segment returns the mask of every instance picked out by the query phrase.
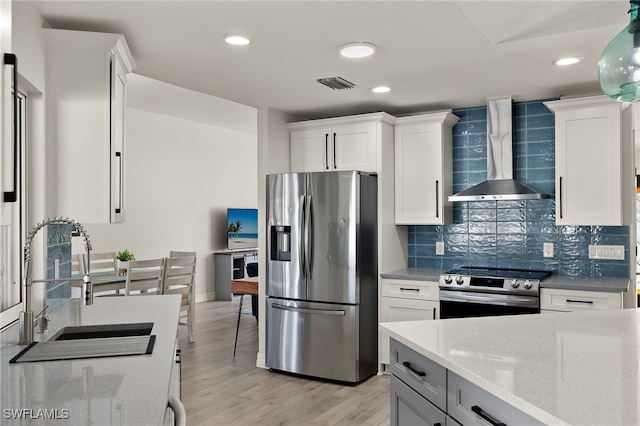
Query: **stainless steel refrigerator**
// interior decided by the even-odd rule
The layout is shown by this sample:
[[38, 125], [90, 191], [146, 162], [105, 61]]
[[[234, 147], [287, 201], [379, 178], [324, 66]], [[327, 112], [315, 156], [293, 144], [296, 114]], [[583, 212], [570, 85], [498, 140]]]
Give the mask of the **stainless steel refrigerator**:
[[266, 366], [272, 369], [321, 378], [356, 383], [377, 372], [377, 176], [357, 171], [335, 171], [330, 172], [267, 175], [266, 353]]

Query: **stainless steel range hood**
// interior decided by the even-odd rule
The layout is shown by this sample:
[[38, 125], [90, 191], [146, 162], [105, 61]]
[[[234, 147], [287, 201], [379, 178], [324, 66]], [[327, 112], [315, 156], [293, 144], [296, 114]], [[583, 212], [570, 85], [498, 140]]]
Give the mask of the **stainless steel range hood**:
[[448, 197], [448, 201], [476, 201], [499, 200], [525, 200], [549, 198], [549, 195], [542, 194], [513, 178], [512, 135], [512, 98], [488, 99], [487, 108], [487, 180], [467, 189]]

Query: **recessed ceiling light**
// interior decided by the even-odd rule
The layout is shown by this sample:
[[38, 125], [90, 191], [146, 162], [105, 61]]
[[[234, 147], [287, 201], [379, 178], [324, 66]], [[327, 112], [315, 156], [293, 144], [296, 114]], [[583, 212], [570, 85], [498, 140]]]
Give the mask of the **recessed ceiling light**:
[[553, 61], [554, 64], [560, 66], [566, 66], [575, 64], [579, 62], [584, 58], [581, 57], [563, 57]]
[[369, 56], [373, 54], [377, 47], [373, 44], [365, 42], [352, 42], [344, 45], [340, 47], [340, 54], [345, 57], [352, 58], [361, 58]]
[[224, 37], [224, 41], [229, 44], [239, 46], [243, 46], [247, 45], [251, 43], [251, 40], [245, 37], [237, 35], [230, 35]]
[[392, 90], [391, 87], [387, 86], [377, 86], [370, 89], [370, 91], [374, 93], [386, 93], [391, 91]]

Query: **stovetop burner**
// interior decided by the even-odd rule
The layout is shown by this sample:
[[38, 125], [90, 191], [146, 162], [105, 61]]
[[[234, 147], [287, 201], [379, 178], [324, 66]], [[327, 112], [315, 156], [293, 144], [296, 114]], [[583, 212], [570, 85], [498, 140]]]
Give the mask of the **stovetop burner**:
[[547, 271], [534, 270], [512, 269], [468, 266], [464, 266], [447, 272], [446, 274], [482, 277], [489, 277], [509, 279], [533, 279], [541, 281], [550, 276], [552, 274]]

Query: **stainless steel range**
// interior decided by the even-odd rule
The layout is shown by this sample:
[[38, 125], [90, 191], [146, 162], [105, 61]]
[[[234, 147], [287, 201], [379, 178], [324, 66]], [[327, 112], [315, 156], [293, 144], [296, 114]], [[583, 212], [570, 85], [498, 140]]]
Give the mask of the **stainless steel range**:
[[440, 290], [440, 319], [455, 318], [540, 313], [540, 298], [539, 294], [540, 282], [549, 276], [551, 272], [543, 271], [491, 268], [472, 267], [463, 267], [446, 272], [440, 276], [439, 284]]

